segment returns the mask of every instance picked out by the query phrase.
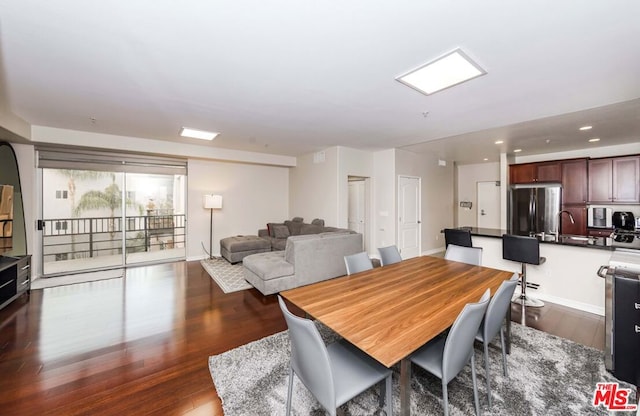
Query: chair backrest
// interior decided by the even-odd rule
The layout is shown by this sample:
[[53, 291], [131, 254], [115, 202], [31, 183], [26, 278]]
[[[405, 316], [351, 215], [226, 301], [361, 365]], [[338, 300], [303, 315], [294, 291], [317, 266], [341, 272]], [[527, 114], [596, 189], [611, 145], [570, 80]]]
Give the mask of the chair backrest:
[[522, 263], [532, 264], [536, 265], [540, 264], [539, 240], [535, 237], [503, 234], [502, 238], [503, 246], [503, 259], [515, 261]]
[[289, 311], [279, 294], [278, 300], [289, 330], [289, 335], [291, 347], [291, 368], [307, 388], [326, 409], [336, 409], [335, 391], [328, 353], [325, 345], [316, 327], [312, 321], [296, 316]]
[[483, 338], [487, 343], [496, 336], [500, 329], [511, 303], [511, 299], [515, 291], [519, 277], [518, 273], [514, 273], [511, 279], [503, 282], [498, 289], [491, 300], [487, 309], [483, 323], [481, 326], [483, 333]]
[[488, 305], [490, 297], [490, 290], [487, 289], [478, 303], [472, 303], [466, 304], [451, 327], [446, 339], [443, 353], [442, 374], [443, 381], [447, 383], [455, 377], [464, 367], [468, 362], [473, 352], [473, 344]]
[[373, 269], [373, 266], [371, 260], [366, 252], [362, 252], [352, 255], [344, 256], [344, 259], [348, 275], [354, 274], [359, 272]]
[[402, 258], [400, 254], [396, 245], [384, 247], [378, 249], [381, 259], [381, 265], [383, 266], [395, 263], [402, 261]]
[[452, 244], [447, 247], [444, 258], [448, 260], [456, 261], [480, 266], [482, 263], [482, 248], [478, 247], [464, 247]]
[[459, 246], [468, 247], [472, 247], [472, 243], [471, 234], [469, 230], [455, 229], [449, 229], [445, 228], [444, 231], [446, 247], [450, 244], [454, 244]]

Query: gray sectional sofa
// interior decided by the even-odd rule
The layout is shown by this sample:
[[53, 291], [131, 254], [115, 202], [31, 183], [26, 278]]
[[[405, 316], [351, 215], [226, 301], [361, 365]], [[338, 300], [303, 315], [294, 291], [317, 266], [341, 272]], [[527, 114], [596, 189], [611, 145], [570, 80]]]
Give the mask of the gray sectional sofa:
[[274, 251], [249, 255], [243, 259], [244, 273], [245, 279], [266, 296], [267, 295], [337, 277], [347, 275], [343, 256], [357, 253], [363, 251], [363, 243], [362, 234], [346, 231], [323, 232], [316, 234], [291, 236], [285, 239], [285, 251]]
[[271, 242], [271, 250], [285, 250], [287, 239], [292, 236], [316, 234], [330, 232], [350, 232], [350, 230], [333, 227], [325, 227], [323, 219], [315, 219], [310, 223], [304, 223], [301, 217], [295, 217], [291, 220], [287, 220], [282, 223], [268, 223], [266, 229], [262, 229], [258, 231], [258, 236]]

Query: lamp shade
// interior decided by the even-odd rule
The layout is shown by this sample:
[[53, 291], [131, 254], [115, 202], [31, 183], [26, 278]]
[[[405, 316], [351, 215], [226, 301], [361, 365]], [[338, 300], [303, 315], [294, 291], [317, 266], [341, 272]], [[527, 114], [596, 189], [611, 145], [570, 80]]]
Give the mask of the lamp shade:
[[204, 195], [204, 208], [207, 209], [221, 209], [222, 207], [222, 197], [221, 195], [217, 195], [207, 194], [208, 195]]

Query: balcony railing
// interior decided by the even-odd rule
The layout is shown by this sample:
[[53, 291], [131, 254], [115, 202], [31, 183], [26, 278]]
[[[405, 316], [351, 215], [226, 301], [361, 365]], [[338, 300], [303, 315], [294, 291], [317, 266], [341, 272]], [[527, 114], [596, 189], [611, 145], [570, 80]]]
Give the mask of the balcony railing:
[[136, 216], [119, 217], [64, 218], [44, 219], [43, 242], [44, 263], [52, 261], [88, 258], [118, 254], [122, 254], [122, 238], [124, 232], [125, 240], [125, 250], [126, 254], [176, 248], [184, 248], [185, 242], [185, 215], [153, 211], [150, 215]]

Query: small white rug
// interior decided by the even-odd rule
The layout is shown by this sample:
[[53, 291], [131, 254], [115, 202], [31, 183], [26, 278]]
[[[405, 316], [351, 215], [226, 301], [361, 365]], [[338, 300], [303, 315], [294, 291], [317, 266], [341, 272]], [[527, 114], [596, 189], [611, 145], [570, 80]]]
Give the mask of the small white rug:
[[101, 280], [104, 280], [118, 278], [122, 278], [124, 274], [124, 269], [115, 269], [113, 270], [109, 270], [96, 272], [67, 275], [55, 277], [43, 278], [39, 278], [33, 281], [31, 285], [31, 289], [41, 289], [67, 285], [77, 284]]
[[244, 273], [242, 263], [231, 264], [222, 258], [215, 258], [213, 259], [209, 259], [201, 260], [201, 264], [206, 271], [225, 293], [229, 293], [249, 289], [254, 287], [244, 279]]

